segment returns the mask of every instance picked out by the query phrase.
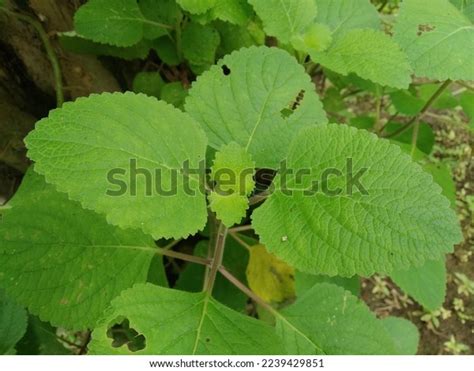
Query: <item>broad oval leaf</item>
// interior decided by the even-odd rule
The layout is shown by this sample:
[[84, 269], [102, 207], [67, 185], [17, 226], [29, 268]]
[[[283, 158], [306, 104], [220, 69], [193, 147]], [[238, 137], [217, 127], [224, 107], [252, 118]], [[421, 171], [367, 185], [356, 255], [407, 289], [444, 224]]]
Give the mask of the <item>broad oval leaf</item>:
[[402, 89], [407, 89], [411, 81], [411, 68], [406, 55], [401, 49], [399, 45], [389, 36], [380, 31], [369, 29], [356, 29], [349, 31], [334, 41], [327, 51], [321, 52], [310, 52], [310, 56], [314, 62], [322, 64], [326, 68], [343, 75], [354, 73], [360, 77], [381, 85]]
[[381, 322], [375, 316], [364, 303], [347, 291], [333, 284], [322, 283], [315, 285], [298, 299], [295, 303], [281, 311], [276, 323], [276, 331], [283, 341], [285, 345], [287, 353], [296, 355], [325, 354], [337, 355], [344, 354], [353, 355], [365, 354], [369, 355], [386, 354], [397, 354], [397, 350], [392, 339]]
[[388, 272], [413, 265], [420, 265], [427, 259], [436, 259], [452, 250], [454, 245], [462, 239], [457, 217], [444, 196], [440, 195], [441, 190], [425, 172], [395, 145], [363, 130], [337, 125], [322, 125], [317, 127], [303, 130], [293, 142], [288, 153], [287, 166], [293, 172], [277, 176], [274, 185], [275, 191], [263, 205], [253, 212], [253, 224], [262, 242], [269, 250], [301, 271], [316, 274], [338, 275], [350, 277], [355, 274], [370, 275], [376, 272]]
[[103, 217], [93, 212], [82, 209], [78, 203], [68, 200], [67, 195], [59, 193], [40, 176], [31, 171], [26, 176], [19, 191], [11, 203], [12, 207], [0, 225], [0, 284], [11, 297], [27, 307], [30, 312], [55, 325], [78, 330], [94, 326], [112, 299], [119, 295], [121, 291], [137, 283], [146, 282], [149, 265], [156, 252], [156, 248], [152, 239], [138, 231], [120, 229], [107, 224]]
[[301, 128], [327, 122], [325, 114], [313, 83], [296, 60], [283, 50], [264, 47], [251, 47], [242, 49], [227, 56], [198, 78], [191, 89], [185, 105], [185, 110], [200, 123], [208, 136], [210, 145], [216, 149], [233, 141], [241, 145], [253, 157], [257, 167], [266, 167], [275, 168], [284, 157], [291, 140]]
[[395, 28], [395, 38], [407, 54], [416, 76], [440, 80], [474, 80], [474, 58], [472, 50], [474, 43], [474, 26], [472, 22], [447, 0], [403, 0]]
[[154, 286], [150, 284], [142, 284], [125, 291], [113, 301], [112, 306], [103, 322], [94, 330], [89, 348], [92, 354], [133, 354], [126, 346], [116, 348], [112, 347], [112, 339], [107, 336], [108, 328], [123, 319], [128, 319], [131, 327], [144, 338], [146, 347], [134, 354], [173, 355], [177, 354], [186, 355], [202, 355], [281, 354], [283, 350], [281, 344], [272, 327], [258, 320], [238, 313], [219, 303], [205, 292], [197, 293], [191, 293]]
[[74, 17], [75, 30], [78, 34], [96, 42], [104, 43], [121, 47], [129, 47], [139, 42], [143, 37], [144, 33], [143, 24], [145, 20], [136, 1], [137, 0], [90, 0], [78, 9]]
[[125, 228], [139, 228], [156, 238], [178, 238], [193, 234], [204, 227], [207, 216], [205, 193], [201, 188], [202, 176], [183, 172], [185, 162], [192, 170], [203, 169], [206, 147], [205, 135], [192, 118], [171, 106], [152, 97], [130, 93], [107, 93], [79, 99], [51, 112], [49, 117], [40, 121], [26, 139], [29, 157], [36, 162], [35, 169], [62, 192], [67, 192], [70, 198], [81, 202], [84, 207], [106, 215], [109, 223]]
[[302, 33], [311, 25], [315, 18], [317, 13], [316, 0], [249, 0], [249, 2], [254, 8], [256, 13], [262, 20], [265, 32], [269, 35], [277, 38], [284, 43], [289, 43], [292, 37]]

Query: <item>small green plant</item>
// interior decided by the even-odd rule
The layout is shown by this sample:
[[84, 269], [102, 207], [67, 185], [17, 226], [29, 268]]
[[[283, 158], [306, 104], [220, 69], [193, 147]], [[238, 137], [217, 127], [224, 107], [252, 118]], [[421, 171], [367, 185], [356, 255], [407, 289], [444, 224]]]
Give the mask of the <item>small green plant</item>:
[[[186, 0], [89, 0], [75, 14], [75, 31], [61, 35], [63, 46], [88, 53], [142, 59], [152, 48], [167, 66], [187, 66], [197, 78], [187, 92], [179, 82], [164, 82], [159, 73], [136, 75], [133, 92], [96, 94], [63, 104], [39, 122], [25, 140], [33, 164], [15, 197], [9, 202], [0, 225], [0, 285], [9, 297], [46, 322], [73, 330], [91, 330], [90, 354], [416, 354], [418, 334], [413, 324], [401, 318], [377, 319], [347, 283], [376, 274], [386, 275], [430, 311], [420, 319], [437, 327], [445, 294], [446, 273], [443, 259], [462, 238], [458, 220], [436, 171], [420, 165], [433, 146], [432, 131], [419, 120], [454, 80], [474, 80], [472, 64], [467, 45], [474, 30], [466, 15], [447, 0], [404, 0], [392, 36], [381, 31], [379, 12], [369, 1], [259, 0], [194, 1]], [[331, 123], [311, 78], [317, 71], [343, 87], [334, 94], [336, 100], [349, 85], [372, 92], [377, 100], [375, 118], [355, 120], [353, 125]], [[162, 257], [189, 262], [172, 289], [166, 279]], [[397, 114], [407, 116], [403, 125], [381, 120], [381, 109], [388, 96]], [[427, 94], [412, 85], [413, 76], [439, 81]], [[199, 239], [192, 255], [172, 247]], [[377, 276], [374, 292], [389, 295], [386, 283]], [[248, 297], [255, 305], [258, 319], [244, 314]], [[265, 36], [276, 40], [277, 47], [263, 46]], [[445, 347], [461, 352], [466, 350], [451, 342]], [[18, 336], [2, 349], [10, 352]], [[266, 260], [254, 262], [264, 249]], [[10, 308], [6, 298], [0, 308]]]

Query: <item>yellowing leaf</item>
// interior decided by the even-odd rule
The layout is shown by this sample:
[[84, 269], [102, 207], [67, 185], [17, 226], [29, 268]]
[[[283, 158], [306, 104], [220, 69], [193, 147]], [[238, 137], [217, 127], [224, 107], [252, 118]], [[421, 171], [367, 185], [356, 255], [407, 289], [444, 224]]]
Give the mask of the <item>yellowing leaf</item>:
[[250, 287], [257, 295], [267, 302], [272, 303], [280, 303], [295, 296], [294, 269], [267, 251], [264, 245], [255, 245], [250, 250], [250, 257], [247, 269], [247, 280]]

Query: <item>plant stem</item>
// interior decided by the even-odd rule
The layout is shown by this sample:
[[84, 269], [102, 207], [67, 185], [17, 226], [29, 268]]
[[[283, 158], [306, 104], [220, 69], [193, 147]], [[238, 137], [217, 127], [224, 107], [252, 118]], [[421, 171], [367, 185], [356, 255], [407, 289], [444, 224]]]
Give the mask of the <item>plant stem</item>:
[[64, 98], [62, 76], [61, 68], [54, 49], [51, 44], [48, 36], [44, 30], [40, 22], [29, 16], [17, 13], [9, 10], [5, 8], [0, 8], [0, 11], [4, 11], [5, 13], [31, 25], [37, 32], [42, 42], [49, 60], [52, 67], [54, 76], [57, 107], [61, 107], [64, 102]]
[[395, 137], [401, 134], [407, 130], [419, 120], [428, 110], [431, 106], [443, 92], [451, 83], [452, 81], [448, 79], [444, 82], [430, 98], [426, 103], [420, 112], [420, 113], [415, 116], [406, 124], [396, 131], [388, 135], [383, 136], [389, 138]]
[[206, 281], [204, 291], [211, 295], [213, 290], [218, 270], [221, 267], [224, 254], [225, 243], [228, 231], [228, 229], [220, 221], [215, 242], [214, 252], [209, 274]]
[[262, 192], [253, 196], [249, 199], [249, 205], [251, 206], [259, 203], [265, 200], [271, 194], [267, 191]]
[[240, 226], [231, 228], [230, 227], [229, 232], [235, 233], [239, 232], [248, 231], [253, 229], [253, 226], [251, 225], [243, 225], [245, 226]]
[[279, 317], [281, 316], [276, 309], [266, 302], [252, 291], [245, 285], [241, 282], [234, 276], [224, 267], [220, 267], [219, 272], [230, 282], [250, 298], [256, 303], [261, 306], [275, 316]]
[[229, 231], [229, 235], [237, 242], [242, 246], [248, 250], [250, 251], [251, 247], [240, 238], [237, 233], [236, 233]]
[[380, 121], [381, 117], [381, 111], [383, 96], [383, 87], [381, 91], [379, 87], [377, 87], [376, 113], [374, 126], [374, 130], [375, 132], [379, 132], [380, 131], [382, 126]]
[[203, 258], [196, 256], [191, 255], [178, 252], [172, 250], [168, 250], [163, 248], [158, 248], [157, 250], [156, 248], [156, 253], [160, 255], [169, 257], [185, 261], [202, 265], [207, 265], [211, 264], [211, 260]]
[[411, 151], [411, 156], [413, 159], [417, 145], [419, 130], [420, 123], [418, 119], [414, 125], [414, 128], [412, 136]]

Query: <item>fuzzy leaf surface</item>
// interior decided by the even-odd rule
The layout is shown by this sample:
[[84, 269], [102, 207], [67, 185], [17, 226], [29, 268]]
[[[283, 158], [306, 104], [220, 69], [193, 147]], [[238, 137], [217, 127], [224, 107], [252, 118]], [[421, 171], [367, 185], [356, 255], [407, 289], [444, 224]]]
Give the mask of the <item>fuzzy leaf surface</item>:
[[107, 335], [108, 326], [115, 323], [118, 318], [127, 318], [134, 329], [146, 338], [146, 347], [134, 354], [172, 355], [177, 354], [194, 355], [280, 354], [283, 350], [273, 328], [262, 322], [236, 312], [221, 304], [205, 293], [191, 293], [154, 286], [150, 284], [141, 284], [123, 292], [121, 296], [114, 300], [111, 308], [102, 324], [94, 330], [90, 349], [93, 354], [132, 354], [127, 347], [115, 348], [111, 346], [112, 340]]
[[26, 331], [27, 325], [27, 315], [25, 309], [11, 300], [5, 293], [4, 291], [0, 289], [0, 355], [11, 354], [14, 350], [15, 345], [22, 337]]
[[[209, 138], [209, 145], [216, 149], [233, 141], [237, 142], [250, 154], [258, 167], [275, 168], [285, 156], [290, 141], [301, 128], [327, 122], [320, 100], [309, 77], [295, 59], [283, 50], [264, 47], [251, 47], [242, 49], [225, 57], [209, 70], [199, 77], [192, 87], [185, 105], [186, 111], [199, 122]], [[291, 115], [282, 114], [289, 110]]]
[[[125, 228], [141, 229], [156, 238], [178, 238], [193, 234], [204, 227], [207, 216], [205, 194], [200, 191], [200, 176], [182, 174], [183, 164], [188, 161], [190, 169], [199, 169], [199, 163], [205, 159], [206, 136], [192, 118], [166, 103], [141, 94], [126, 93], [104, 94], [78, 99], [74, 102], [64, 104], [62, 108], [51, 111], [49, 117], [40, 121], [26, 139], [29, 157], [36, 162], [36, 170], [61, 191], [67, 193], [71, 199], [79, 201], [84, 207], [106, 215], [109, 223]], [[135, 177], [131, 176], [134, 168], [149, 175], [139, 174]], [[164, 193], [172, 188], [173, 198]], [[173, 185], [173, 172], [178, 172]], [[111, 171], [115, 174], [111, 182]]]
[[[268, 250], [301, 271], [316, 274], [339, 275], [349, 277], [355, 275], [370, 275], [376, 272], [389, 272], [414, 265], [419, 266], [427, 259], [436, 259], [453, 250], [453, 245], [463, 240], [457, 218], [448, 201], [441, 193], [440, 187], [408, 156], [402, 153], [400, 148], [365, 131], [341, 125], [322, 125], [304, 130], [295, 138], [290, 148], [286, 166], [294, 172], [286, 176], [285, 185], [280, 174], [274, 182], [274, 191], [267, 201], [253, 213], [253, 224], [261, 242], [267, 246]], [[328, 169], [336, 169], [340, 175], [332, 175], [324, 179], [323, 174]], [[309, 170], [310, 174], [299, 180], [296, 174], [301, 169]], [[360, 180], [358, 185], [351, 186], [351, 178]], [[319, 181], [317, 190], [314, 181]]]
[[395, 28], [395, 39], [407, 54], [416, 76], [440, 80], [474, 80], [474, 55], [472, 45], [474, 45], [474, 25], [465, 15], [447, 0], [403, 0]]
[[30, 313], [38, 315], [44, 320], [56, 325], [74, 329], [83, 329], [94, 326], [111, 300], [133, 284], [146, 281], [149, 264], [156, 251], [153, 240], [139, 231], [123, 230], [107, 224], [103, 217], [93, 212], [82, 209], [78, 203], [68, 200], [67, 195], [58, 192], [50, 185], [45, 183], [43, 177], [30, 171], [26, 176], [18, 193], [12, 201], [13, 206], [0, 225], [0, 258], [2, 262], [0, 269], [0, 284], [13, 299], [28, 307]]

